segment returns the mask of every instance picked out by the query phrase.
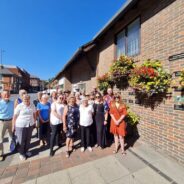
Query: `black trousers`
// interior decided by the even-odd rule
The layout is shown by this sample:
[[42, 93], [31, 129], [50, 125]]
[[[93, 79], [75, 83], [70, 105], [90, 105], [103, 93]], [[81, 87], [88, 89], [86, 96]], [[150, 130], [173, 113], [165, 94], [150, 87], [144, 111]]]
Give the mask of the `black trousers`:
[[90, 137], [91, 133], [90, 135], [91, 127], [92, 126], [86, 126], [88, 127], [82, 126], [81, 127], [81, 147], [87, 147], [91, 146], [90, 139]]
[[50, 151], [53, 151], [53, 147], [56, 145], [60, 146], [61, 142], [61, 132], [62, 124], [54, 125], [51, 124], [51, 130], [50, 145]]
[[48, 143], [48, 140], [50, 136], [50, 127], [49, 122], [41, 123], [40, 121], [40, 127], [39, 132], [40, 136], [40, 140], [46, 140]]

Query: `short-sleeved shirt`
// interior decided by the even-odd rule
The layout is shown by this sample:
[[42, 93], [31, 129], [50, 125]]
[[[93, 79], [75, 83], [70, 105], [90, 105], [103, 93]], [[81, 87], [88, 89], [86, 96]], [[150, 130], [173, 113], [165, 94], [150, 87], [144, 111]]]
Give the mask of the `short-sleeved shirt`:
[[13, 101], [9, 100], [10, 101], [6, 101], [2, 99], [0, 101], [0, 119], [6, 120], [11, 119], [12, 119], [14, 110], [14, 105]]
[[37, 110], [41, 111], [40, 112], [40, 114], [41, 118], [45, 121], [48, 121], [50, 117], [50, 110], [51, 106], [49, 102], [45, 104], [39, 103], [37, 105]]
[[82, 105], [81, 104], [79, 111], [80, 109], [80, 125], [82, 126], [86, 126], [84, 127], [90, 126], [93, 122], [93, 115], [94, 111], [93, 106], [89, 105], [86, 107]]
[[33, 104], [31, 104], [28, 106], [27, 106], [23, 103], [19, 104], [18, 104], [14, 111], [14, 115], [17, 115], [17, 118], [15, 124], [16, 127], [28, 127], [34, 125], [34, 114], [36, 111], [36, 110]]
[[64, 106], [65, 108], [64, 104], [56, 103], [58, 102], [53, 102], [51, 106], [51, 110], [50, 121], [52, 125], [57, 125], [63, 123], [62, 121], [55, 116], [52, 112], [53, 111], [55, 111], [58, 115], [62, 116], [64, 111]]

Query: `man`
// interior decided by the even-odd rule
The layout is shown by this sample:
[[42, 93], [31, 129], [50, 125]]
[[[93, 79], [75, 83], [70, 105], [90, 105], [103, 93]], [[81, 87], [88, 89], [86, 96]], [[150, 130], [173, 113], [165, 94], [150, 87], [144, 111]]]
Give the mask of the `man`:
[[11, 142], [12, 136], [12, 121], [13, 115], [14, 105], [13, 101], [10, 100], [10, 95], [9, 91], [4, 90], [1, 94], [2, 99], [0, 101], [0, 161], [3, 161], [4, 157], [3, 156], [3, 141], [6, 131], [7, 129], [9, 133], [9, 142]]

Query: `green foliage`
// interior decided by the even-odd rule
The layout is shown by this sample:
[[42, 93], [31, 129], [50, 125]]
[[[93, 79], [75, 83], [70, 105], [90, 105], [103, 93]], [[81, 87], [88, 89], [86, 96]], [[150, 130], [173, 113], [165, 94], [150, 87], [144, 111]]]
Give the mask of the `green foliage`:
[[162, 93], [167, 92], [171, 82], [171, 75], [165, 71], [163, 69], [162, 65], [160, 61], [156, 60], [150, 61], [152, 60], [146, 60], [141, 66], [137, 67], [132, 70], [129, 82], [130, 86], [137, 90], [141, 92], [146, 93], [150, 96], [154, 94]]
[[181, 72], [180, 79], [180, 83], [181, 87], [184, 87], [184, 68]]
[[131, 70], [135, 67], [133, 59], [126, 56], [120, 56], [120, 58], [114, 62], [110, 68], [110, 74], [112, 78], [114, 81], [118, 81], [121, 80], [122, 77], [128, 77], [128, 74], [129, 76]]
[[128, 113], [125, 120], [126, 122], [133, 126], [139, 123], [140, 119], [140, 117], [132, 111], [131, 111], [129, 107], [128, 107], [127, 111]]
[[107, 91], [108, 87], [113, 87], [114, 84], [109, 74], [110, 73], [107, 73], [97, 78], [98, 83], [98, 87], [100, 90], [101, 91]]

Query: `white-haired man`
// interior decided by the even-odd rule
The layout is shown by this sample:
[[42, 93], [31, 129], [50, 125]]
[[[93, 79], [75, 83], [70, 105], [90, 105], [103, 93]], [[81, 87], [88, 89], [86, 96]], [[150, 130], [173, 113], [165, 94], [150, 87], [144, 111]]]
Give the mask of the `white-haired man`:
[[3, 161], [4, 157], [3, 156], [3, 140], [6, 132], [8, 129], [9, 137], [9, 143], [12, 137], [12, 121], [14, 108], [14, 104], [13, 101], [10, 100], [10, 95], [9, 91], [4, 90], [1, 95], [2, 99], [0, 101], [0, 161]]

